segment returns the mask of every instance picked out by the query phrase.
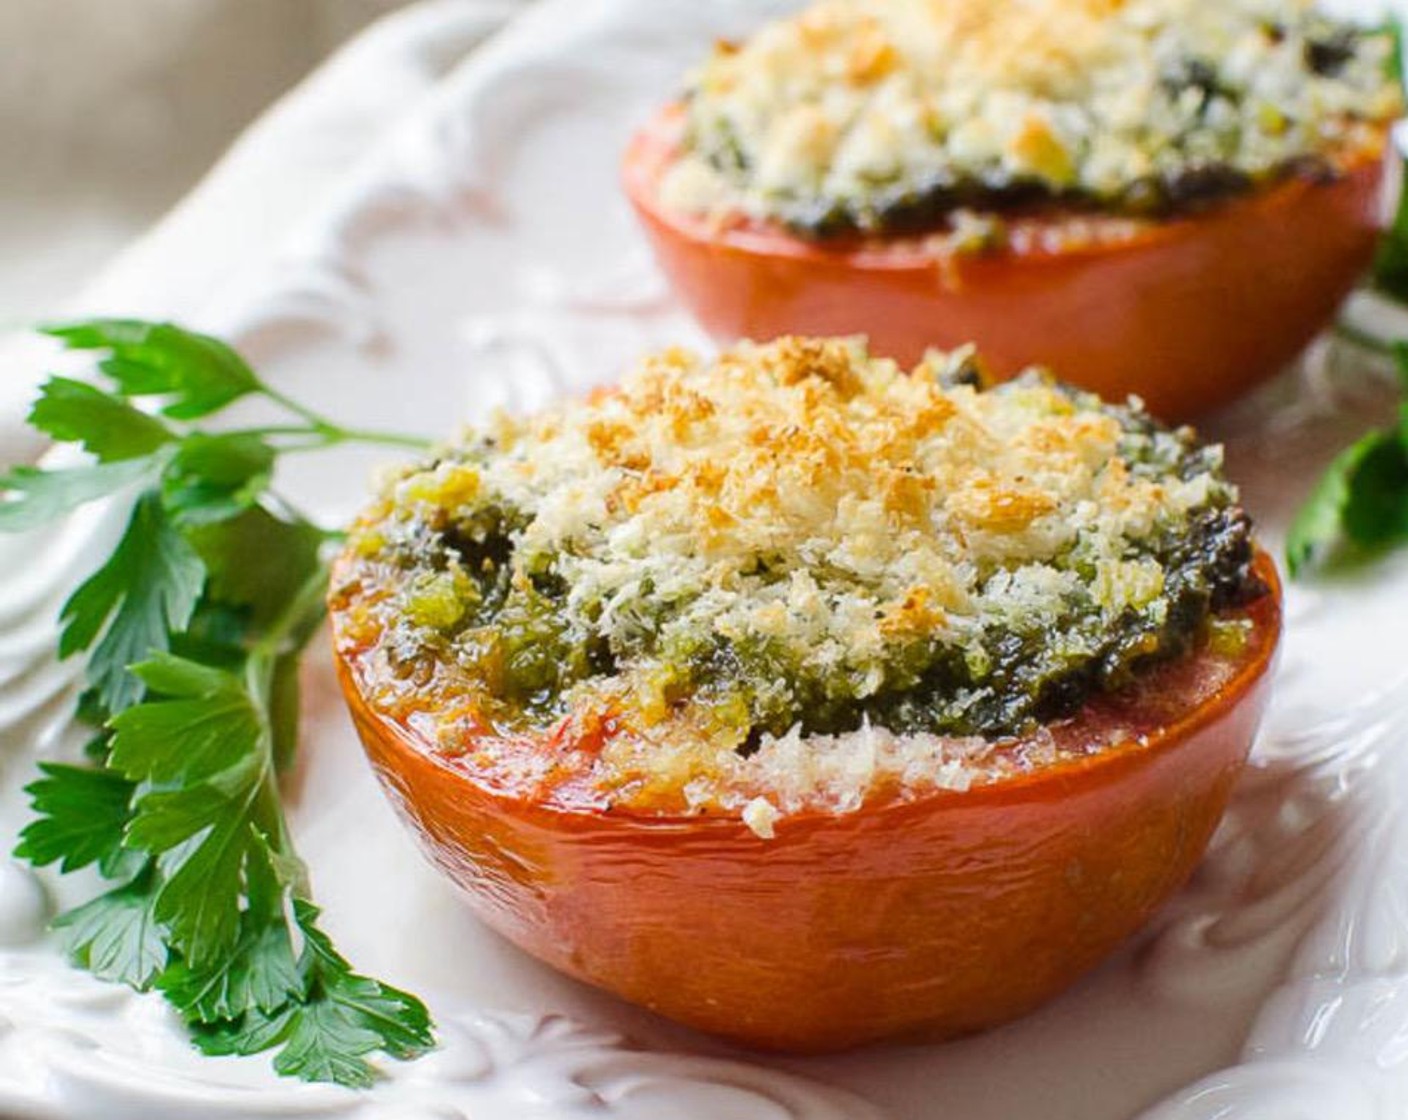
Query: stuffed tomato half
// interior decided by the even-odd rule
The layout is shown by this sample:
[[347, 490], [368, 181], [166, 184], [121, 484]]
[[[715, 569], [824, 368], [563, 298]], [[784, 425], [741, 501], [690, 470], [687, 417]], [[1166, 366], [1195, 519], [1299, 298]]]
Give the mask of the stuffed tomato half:
[[1178, 421], [1224, 403], [1285, 366], [1327, 323], [1369, 263], [1380, 226], [1387, 129], [1402, 107], [1388, 33], [1335, 22], [1300, 1], [1271, 8], [1254, 0], [1048, 0], [824, 0], [738, 44], [721, 44], [689, 81], [682, 100], [666, 107], [635, 136], [624, 159], [625, 186], [666, 276], [706, 329], [722, 340], [794, 333], [867, 333], [878, 351], [912, 363], [928, 349], [976, 341], [1000, 376], [1040, 363], [1112, 400], [1137, 393], [1155, 415]]
[[548, 964], [691, 1026], [765, 1048], [804, 1053], [899, 1036], [943, 1037], [1004, 1022], [1060, 992], [1140, 926], [1194, 869], [1221, 815], [1259, 723], [1280, 631], [1279, 586], [1211, 446], [1036, 372], [987, 389], [968, 350], [904, 370], [855, 341], [787, 338], [702, 361], [677, 350], [651, 357], [616, 387], [523, 419], [502, 418], [431, 460], [394, 474], [354, 528], [335, 567], [330, 603], [340, 677], [366, 751], [393, 804], [485, 922]]

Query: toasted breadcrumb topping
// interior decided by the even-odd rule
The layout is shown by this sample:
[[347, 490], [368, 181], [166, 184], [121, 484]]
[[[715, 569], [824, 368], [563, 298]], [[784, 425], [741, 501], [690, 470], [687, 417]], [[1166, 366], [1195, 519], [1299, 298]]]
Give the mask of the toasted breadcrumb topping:
[[700, 807], [751, 802], [761, 787], [778, 795], [749, 809], [760, 833], [815, 789], [850, 789], [861, 770], [963, 788], [983, 766], [995, 773], [995, 742], [1023, 740], [997, 753], [1018, 769], [1043, 754], [1038, 722], [1136, 678], [1140, 665], [1192, 649], [1216, 608], [1246, 591], [1251, 545], [1215, 448], [1198, 448], [1189, 432], [1160, 429], [1135, 406], [1115, 408], [1035, 374], [984, 391], [971, 386], [972, 355], [935, 355], [911, 372], [868, 354], [861, 341], [785, 338], [767, 345], [742, 345], [710, 362], [676, 349], [647, 358], [619, 387], [527, 417], [503, 416], [433, 462], [396, 473], [353, 531], [334, 592], [340, 642], [368, 664], [381, 690], [375, 702], [407, 719], [436, 720], [435, 736], [452, 753], [485, 732], [558, 737], [558, 759], [496, 757], [495, 766], [524, 766], [541, 781], [585, 781], [619, 799]]
[[981, 211], [1045, 197], [1081, 201], [1126, 213], [1153, 213], [1194, 205], [1290, 171], [1332, 176], [1343, 154], [1380, 146], [1383, 126], [1402, 112], [1390, 35], [1330, 19], [1305, 0], [820, 0], [793, 17], [766, 25], [742, 44], [720, 44], [688, 84], [684, 154], [662, 182], [661, 200], [677, 209], [776, 219], [811, 234], [932, 224], [968, 206]]

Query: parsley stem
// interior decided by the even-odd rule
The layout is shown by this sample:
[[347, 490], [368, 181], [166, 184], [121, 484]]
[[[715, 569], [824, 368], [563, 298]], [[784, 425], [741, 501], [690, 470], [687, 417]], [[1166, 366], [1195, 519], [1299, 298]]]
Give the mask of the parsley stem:
[[424, 450], [431, 446], [431, 440], [406, 434], [344, 427], [261, 381], [261, 392], [270, 400], [303, 419], [314, 430], [310, 433], [306, 428], [276, 428], [258, 429], [254, 434], [317, 434], [327, 441], [319, 446], [330, 446], [345, 442], [359, 442]]
[[345, 441], [366, 443], [420, 450], [429, 450], [433, 445], [433, 441], [427, 438], [400, 433], [394, 433], [360, 429], [339, 429], [341, 439]]
[[336, 426], [318, 413], [271, 386], [261, 380], [259, 390], [265, 397], [308, 422], [312, 427], [320, 429], [335, 428]]
[[263, 728], [260, 763], [261, 776], [253, 795], [257, 801], [256, 816], [273, 851], [284, 858], [289, 866], [297, 869], [291, 886], [295, 895], [307, 899], [310, 895], [306, 871], [296, 853], [278, 792], [275, 735], [269, 716], [274, 678], [280, 657], [288, 652], [283, 647], [292, 640], [296, 651], [304, 645], [323, 616], [329, 573], [326, 563], [321, 562], [251, 649], [245, 664], [245, 686], [259, 715]]
[[281, 801], [277, 777], [279, 769], [275, 759], [274, 731], [269, 716], [276, 658], [267, 654], [252, 655], [245, 666], [245, 686], [259, 715], [262, 731], [259, 744], [259, 778], [250, 792], [250, 800], [246, 809], [272, 851], [282, 858], [289, 869], [298, 868], [290, 887], [301, 896], [306, 898], [309, 894], [306, 870], [296, 852]]
[[280, 451], [292, 451], [319, 450], [345, 443], [361, 443], [425, 451], [434, 445], [432, 440], [408, 434], [361, 429], [348, 429], [329, 423], [313, 426], [277, 425], [238, 430], [229, 434], [260, 438], [285, 436], [306, 438], [312, 441], [305, 444], [281, 447]]
[[321, 430], [304, 425], [272, 425], [245, 429], [238, 429], [227, 434], [261, 438], [285, 436], [311, 436], [326, 440], [326, 435]]

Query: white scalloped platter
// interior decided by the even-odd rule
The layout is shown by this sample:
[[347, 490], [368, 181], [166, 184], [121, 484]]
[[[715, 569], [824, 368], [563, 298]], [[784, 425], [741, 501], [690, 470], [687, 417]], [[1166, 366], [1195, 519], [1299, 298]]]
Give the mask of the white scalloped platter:
[[[1013, 1026], [946, 1045], [877, 1047], [840, 1057], [789, 1061], [730, 1049], [552, 973], [481, 927], [419, 855], [373, 784], [320, 648], [307, 665], [303, 761], [291, 787], [295, 829], [334, 937], [358, 966], [424, 995], [439, 1023], [442, 1048], [415, 1064], [384, 1063], [385, 1077], [367, 1093], [279, 1081], [263, 1059], [201, 1059], [188, 1048], [161, 1000], [103, 985], [66, 966], [43, 930], [48, 916], [87, 885], [38, 876], [0, 858], [0, 1115], [24, 1118], [350, 1117], [359, 1120], [555, 1120], [603, 1116], [657, 1120], [913, 1120], [941, 1116], [994, 1120], [1391, 1120], [1408, 1114], [1408, 598], [1408, 558], [1396, 557], [1338, 579], [1290, 587], [1288, 635], [1269, 721], [1226, 821], [1197, 877], [1135, 942], [1061, 999]], [[85, 301], [87, 310], [180, 316], [231, 337], [275, 383], [342, 420], [442, 434], [501, 405], [520, 409], [609, 378], [655, 344], [700, 339], [666, 294], [617, 189], [616, 158], [628, 133], [716, 35], [741, 32], [780, 5], [729, 0], [545, 0], [469, 51], [507, 6], [441, 2], [379, 35], [412, 39], [446, 71], [426, 96], [408, 99], [357, 157], [267, 245], [243, 246], [237, 281], [205, 286], [142, 259]], [[72, 755], [72, 668], [52, 661], [55, 609], [122, 511], [93, 509], [58, 530], [0, 544], [0, 835], [7, 849], [25, 814], [20, 790], [38, 759]], [[1230, 467], [1270, 546], [1328, 457], [1388, 406], [1388, 379], [1322, 346], [1286, 376], [1208, 427], [1228, 444]], [[302, 505], [332, 520], [361, 503], [377, 454], [300, 461], [280, 482]], [[371, 106], [367, 83], [387, 78], [386, 61], [346, 65], [319, 96]], [[12, 387], [36, 376], [48, 355], [16, 342], [5, 353]], [[0, 450], [8, 460], [35, 450], [20, 436], [18, 403], [0, 415]]]

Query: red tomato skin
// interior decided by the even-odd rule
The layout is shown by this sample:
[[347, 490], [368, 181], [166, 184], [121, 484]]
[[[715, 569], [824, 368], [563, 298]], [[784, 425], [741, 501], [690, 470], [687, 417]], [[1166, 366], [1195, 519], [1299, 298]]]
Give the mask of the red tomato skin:
[[464, 763], [369, 704], [358, 648], [336, 641], [339, 677], [366, 752], [389, 798], [436, 866], [461, 887], [481, 920], [555, 968], [682, 1023], [759, 1048], [793, 1053], [828, 1052], [895, 1036], [936, 1039], [980, 1030], [1015, 1018], [1065, 989], [1141, 926], [1193, 872], [1225, 808], [1265, 707], [1281, 625], [1280, 593], [1273, 564], [1261, 553], [1257, 570], [1272, 590], [1250, 607], [1252, 646], [1233, 679], [1185, 715], [1133, 741], [994, 785], [884, 800], [843, 815], [811, 811], [777, 821], [775, 838], [761, 839], [736, 818], [660, 817], [546, 802], [535, 790], [489, 789]]
[[938, 254], [922, 237], [810, 242], [772, 225], [722, 223], [671, 211], [657, 202], [657, 183], [677, 151], [679, 108], [672, 106], [635, 135], [624, 158], [624, 185], [661, 267], [680, 300], [719, 343], [784, 335], [868, 335], [873, 351], [913, 365], [929, 347], [949, 349], [974, 341], [996, 376], [1007, 377], [1035, 363], [1112, 401], [1138, 394], [1154, 414], [1170, 422], [1188, 419], [1226, 404], [1290, 363], [1326, 325], [1371, 262], [1380, 229], [1385, 161], [1383, 140], [1349, 159], [1339, 176], [1325, 182], [1297, 175], [1190, 216], [1141, 223], [1091, 222], [1103, 234], [1085, 242], [1058, 237], [1050, 221], [1026, 220], [1017, 247], [984, 253]]

